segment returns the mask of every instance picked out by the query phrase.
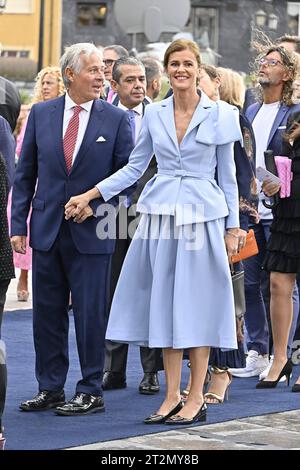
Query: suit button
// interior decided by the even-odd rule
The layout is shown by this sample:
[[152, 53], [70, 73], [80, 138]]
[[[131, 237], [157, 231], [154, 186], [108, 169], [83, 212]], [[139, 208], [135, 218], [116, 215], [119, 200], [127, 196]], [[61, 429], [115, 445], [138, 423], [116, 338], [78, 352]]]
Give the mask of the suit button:
[[63, 208], [65, 207], [65, 203], [60, 203], [60, 207], [64, 207]]

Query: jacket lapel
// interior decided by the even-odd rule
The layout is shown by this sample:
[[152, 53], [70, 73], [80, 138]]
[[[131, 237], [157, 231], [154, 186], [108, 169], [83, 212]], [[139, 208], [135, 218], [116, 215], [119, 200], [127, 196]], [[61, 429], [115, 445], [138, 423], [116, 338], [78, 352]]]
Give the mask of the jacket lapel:
[[196, 127], [198, 126], [207, 119], [210, 114], [213, 105], [215, 106], [207, 96], [202, 91], [201, 93], [201, 98], [199, 103], [195, 110], [184, 137], [189, 133]]
[[262, 104], [260, 103], [255, 103], [254, 105], [249, 107], [246, 111], [246, 116], [249, 120], [252, 123]]
[[65, 101], [65, 96], [62, 96], [53, 102], [53, 107], [50, 113], [50, 122], [51, 130], [53, 138], [53, 142], [56, 150], [55, 154], [56, 154], [63, 169], [66, 174], [67, 172], [63, 147], [63, 139], [62, 135], [63, 131], [63, 120]]
[[97, 139], [99, 132], [101, 126], [104, 119], [103, 107], [101, 101], [102, 100], [96, 100], [93, 104], [91, 111], [90, 116], [86, 130], [83, 140], [71, 169], [71, 174], [75, 170], [80, 163], [87, 151], [90, 145]]
[[161, 108], [158, 113], [162, 123], [165, 129], [175, 146], [178, 152], [179, 152], [178, 141], [176, 133], [175, 124], [174, 113], [173, 96], [172, 96], [161, 102]]
[[274, 136], [279, 126], [283, 120], [289, 108], [284, 104], [282, 104], [279, 109], [277, 113], [271, 129], [271, 131], [268, 140], [268, 147]]

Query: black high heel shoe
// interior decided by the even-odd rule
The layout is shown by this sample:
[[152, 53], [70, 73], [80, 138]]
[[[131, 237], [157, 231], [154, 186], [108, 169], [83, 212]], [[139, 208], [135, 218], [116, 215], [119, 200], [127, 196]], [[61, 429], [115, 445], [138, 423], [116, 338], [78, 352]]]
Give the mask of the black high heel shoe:
[[300, 392], [300, 384], [295, 383], [292, 388], [292, 392], [296, 392], [296, 393]]
[[181, 416], [175, 414], [175, 415], [165, 420], [165, 424], [170, 425], [189, 425], [194, 423], [198, 421], [206, 421], [207, 410], [207, 406], [205, 402], [204, 402], [199, 410], [193, 418], [189, 419], [190, 418], [185, 418]]
[[162, 415], [155, 413], [146, 418], [144, 421], [145, 424], [161, 424], [165, 423], [165, 419], [166, 420], [177, 413], [181, 410], [184, 404], [181, 400], [167, 415]]
[[288, 360], [281, 371], [277, 379], [273, 381], [261, 380], [258, 384], [257, 382], [256, 387], [257, 389], [270, 388], [275, 388], [281, 378], [281, 377], [286, 376], [287, 384], [287, 386], [289, 386], [291, 373], [292, 373], [292, 369], [293, 365], [291, 359], [288, 359]]

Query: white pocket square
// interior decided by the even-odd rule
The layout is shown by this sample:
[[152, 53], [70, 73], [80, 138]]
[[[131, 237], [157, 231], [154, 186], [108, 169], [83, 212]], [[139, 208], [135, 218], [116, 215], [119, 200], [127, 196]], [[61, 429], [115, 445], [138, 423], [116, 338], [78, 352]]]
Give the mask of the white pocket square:
[[99, 138], [95, 141], [98, 142], [104, 142], [107, 140], [102, 136], [98, 137]]

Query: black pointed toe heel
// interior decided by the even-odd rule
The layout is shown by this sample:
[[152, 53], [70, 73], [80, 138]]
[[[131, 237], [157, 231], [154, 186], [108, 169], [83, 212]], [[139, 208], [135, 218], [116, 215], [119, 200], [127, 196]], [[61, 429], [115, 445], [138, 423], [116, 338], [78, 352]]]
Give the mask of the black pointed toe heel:
[[298, 383], [294, 384], [291, 390], [293, 391], [291, 392], [296, 392], [296, 393], [300, 392], [300, 384], [296, 384]]
[[286, 376], [287, 386], [289, 386], [291, 373], [292, 373], [292, 369], [293, 365], [291, 359], [288, 359], [288, 360], [281, 371], [277, 379], [273, 381], [261, 380], [258, 384], [257, 382], [256, 387], [257, 389], [270, 388], [275, 388], [281, 378], [281, 377]]
[[201, 407], [194, 417], [190, 419], [189, 418], [185, 418], [176, 414], [169, 418], [165, 420], [165, 424], [170, 425], [189, 425], [198, 422], [206, 421], [207, 413], [207, 407], [206, 403], [203, 403]]
[[145, 424], [161, 424], [165, 423], [165, 419], [166, 420], [180, 411], [184, 404], [181, 400], [167, 415], [162, 415], [155, 413], [146, 418], [144, 421]]

